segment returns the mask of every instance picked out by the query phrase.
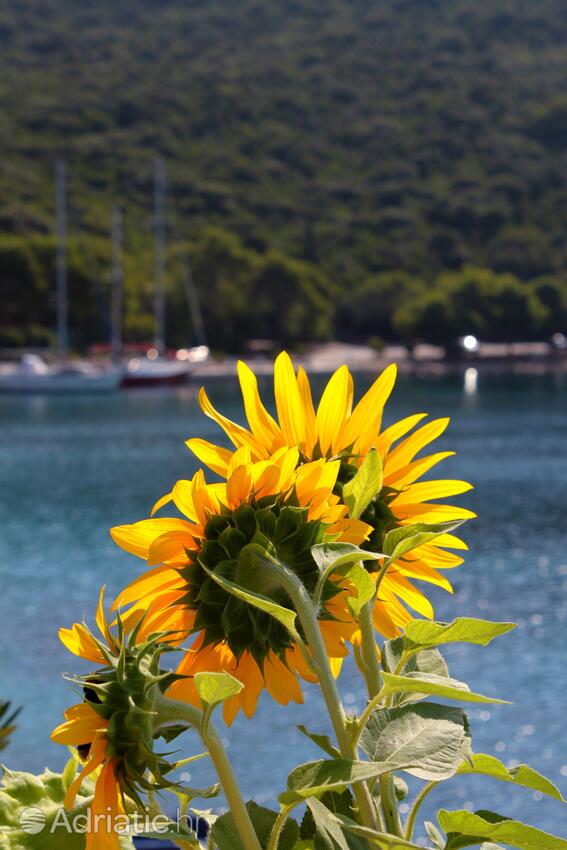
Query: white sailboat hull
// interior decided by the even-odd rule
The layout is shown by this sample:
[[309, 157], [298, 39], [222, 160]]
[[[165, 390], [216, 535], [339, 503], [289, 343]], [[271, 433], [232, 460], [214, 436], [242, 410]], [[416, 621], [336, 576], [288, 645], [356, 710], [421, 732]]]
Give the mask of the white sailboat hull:
[[45, 371], [34, 373], [17, 367], [13, 368], [8, 367], [0, 372], [0, 393], [28, 394], [97, 394], [114, 392], [119, 388], [122, 378], [122, 369], [111, 369], [102, 371], [58, 368], [49, 368]]
[[123, 376], [122, 386], [132, 388], [184, 384], [188, 379], [191, 369], [188, 363], [163, 359], [152, 360], [135, 358], [128, 363]]

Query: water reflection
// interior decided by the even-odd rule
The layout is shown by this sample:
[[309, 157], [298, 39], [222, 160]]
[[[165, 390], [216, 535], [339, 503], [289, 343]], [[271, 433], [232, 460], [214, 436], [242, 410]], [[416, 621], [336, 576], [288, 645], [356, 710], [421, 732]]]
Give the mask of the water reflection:
[[469, 367], [465, 370], [464, 377], [464, 392], [466, 396], [473, 396], [477, 394], [478, 390], [478, 370], [473, 367]]

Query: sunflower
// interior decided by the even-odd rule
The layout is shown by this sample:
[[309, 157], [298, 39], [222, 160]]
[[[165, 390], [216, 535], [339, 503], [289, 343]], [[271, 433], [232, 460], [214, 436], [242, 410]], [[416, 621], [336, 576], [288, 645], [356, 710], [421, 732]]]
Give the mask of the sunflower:
[[119, 850], [120, 846], [117, 825], [124, 825], [125, 808], [124, 803], [124, 790], [121, 784], [119, 771], [120, 765], [119, 759], [112, 756], [112, 744], [109, 735], [110, 721], [102, 717], [89, 702], [85, 702], [73, 706], [64, 712], [65, 722], [56, 728], [51, 736], [55, 742], [76, 748], [84, 763], [82, 769], [67, 790], [64, 800], [65, 808], [71, 809], [84, 778], [100, 769], [96, 778], [94, 795], [90, 808], [91, 815], [90, 820], [91, 827], [86, 838], [86, 850]]
[[[232, 455], [226, 466], [226, 482], [207, 484], [201, 470], [190, 480], [178, 481], [170, 492], [156, 503], [150, 519], [110, 529], [114, 541], [125, 550], [146, 560], [150, 568], [117, 596], [114, 607], [130, 606], [123, 615], [125, 623], [145, 612], [142, 634], [164, 630], [182, 640], [192, 633], [196, 639], [183, 658], [177, 672], [188, 678], [174, 683], [167, 694], [199, 705], [192, 676], [199, 671], [228, 671], [245, 685], [241, 692], [224, 704], [225, 721], [230, 724], [240, 709], [250, 718], [264, 687], [277, 702], [303, 701], [299, 678], [316, 681], [301, 650], [281, 622], [228, 592], [222, 581], [244, 584], [250, 542], [278, 557], [313, 591], [320, 575], [310, 547], [328, 540], [361, 544], [373, 529], [363, 521], [350, 519], [334, 490], [341, 462], [322, 459], [300, 465], [298, 448], [281, 447], [267, 460], [253, 463], [249, 447], [242, 447]], [[326, 583], [319, 623], [333, 670], [338, 674], [342, 658], [348, 654], [345, 644], [356, 628], [346, 600], [353, 591], [346, 579], [333, 578]], [[153, 514], [171, 501], [183, 516], [156, 518]], [[270, 587], [270, 598], [288, 608], [291, 602], [283, 591]], [[252, 566], [255, 582], [259, 568]]]
[[[128, 826], [127, 808], [143, 806], [140, 791], [168, 787], [171, 783], [163, 776], [173, 768], [163, 756], [154, 752], [153, 703], [150, 685], [157, 685], [160, 689], [176, 678], [173, 674], [168, 676], [159, 669], [159, 657], [166, 647], [153, 639], [145, 642], [140, 636], [143, 612], [137, 618], [137, 627], [128, 634], [122, 622], [118, 622], [117, 635], [113, 633], [104, 613], [104, 586], [100, 595], [96, 618], [102, 639], [96, 638], [85, 624], [74, 624], [71, 629], [61, 629], [58, 636], [73, 654], [100, 665], [95, 672], [73, 679], [83, 690], [84, 700], [64, 711], [65, 721], [52, 732], [52, 741], [75, 748], [83, 766], [67, 790], [64, 800], [65, 807], [71, 809], [85, 776], [94, 775], [95, 788], [90, 810], [85, 850], [120, 850], [119, 836]], [[148, 768], [153, 779], [148, 778]]]
[[[296, 373], [289, 355], [284, 352], [274, 362], [274, 392], [277, 421], [269, 412], [261, 400], [255, 375], [245, 363], [238, 362], [238, 374], [249, 428], [229, 420], [213, 407], [204, 389], [200, 389], [199, 400], [203, 412], [221, 427], [237, 450], [245, 447], [254, 461], [265, 461], [285, 447], [296, 447], [300, 464], [322, 458], [337, 460], [340, 465], [334, 492], [340, 496], [345, 483], [352, 478], [370, 450], [377, 449], [383, 468], [383, 487], [361, 517], [373, 527], [366, 546], [376, 552], [381, 552], [385, 533], [397, 527], [417, 523], [435, 523], [465, 520], [476, 516], [471, 511], [454, 505], [439, 504], [437, 500], [468, 492], [472, 485], [460, 480], [419, 480], [441, 461], [455, 454], [451, 451], [435, 452], [419, 458], [419, 453], [443, 434], [449, 422], [447, 417], [420, 424], [427, 414], [411, 415], [382, 430], [383, 410], [395, 384], [396, 365], [387, 367], [353, 408], [354, 386], [352, 375], [346, 366], [341, 366], [328, 381], [316, 409], [313, 402], [309, 378], [302, 367]], [[396, 636], [411, 617], [405, 605], [424, 617], [433, 618], [433, 608], [426, 596], [412, 584], [411, 579], [423, 580], [452, 592], [451, 584], [440, 571], [458, 566], [464, 560], [452, 550], [467, 550], [466, 544], [453, 534], [442, 534], [431, 543], [418, 547], [390, 566], [381, 584], [373, 615], [375, 627], [387, 638]], [[200, 439], [190, 439], [186, 443], [198, 459], [219, 475], [226, 477], [234, 451]]]

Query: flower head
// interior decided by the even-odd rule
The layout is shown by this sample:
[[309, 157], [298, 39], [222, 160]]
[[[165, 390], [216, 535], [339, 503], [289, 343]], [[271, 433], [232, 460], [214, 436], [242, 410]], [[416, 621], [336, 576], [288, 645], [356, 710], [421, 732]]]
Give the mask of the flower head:
[[95, 672], [73, 679], [83, 690], [84, 700], [64, 711], [65, 721], [54, 730], [51, 737], [55, 742], [76, 747], [82, 768], [66, 792], [64, 805], [71, 809], [85, 776], [94, 775], [95, 787], [91, 808], [91, 831], [87, 836], [86, 850], [119, 850], [118, 832], [126, 825], [126, 800], [141, 806], [140, 791], [173, 785], [163, 775], [173, 767], [153, 749], [154, 732], [153, 687], [164, 689], [176, 678], [173, 674], [162, 673], [159, 668], [159, 657], [166, 647], [155, 636], [143, 642], [139, 637], [142, 618], [127, 638], [120, 618], [114, 634], [104, 615], [103, 603], [104, 587], [100, 596], [96, 620], [104, 640], [100, 640], [83, 624], [76, 624], [70, 629], [61, 629], [60, 636], [63, 642], [75, 655], [103, 664]]
[[[297, 448], [299, 463], [310, 462], [321, 458], [339, 461], [339, 471], [334, 492], [341, 496], [343, 486], [355, 473], [370, 450], [376, 449], [383, 465], [383, 486], [361, 518], [373, 527], [366, 547], [381, 553], [384, 535], [395, 527], [416, 523], [434, 523], [464, 520], [475, 516], [470, 510], [436, 501], [468, 491], [472, 486], [461, 480], [419, 480], [441, 461], [455, 453], [450, 451], [437, 452], [421, 457], [417, 455], [445, 432], [449, 419], [442, 418], [420, 425], [426, 414], [420, 413], [405, 418], [382, 430], [383, 410], [395, 384], [396, 366], [386, 368], [353, 408], [354, 381], [347, 367], [342, 365], [328, 381], [317, 408], [313, 402], [309, 380], [302, 367], [296, 373], [289, 355], [284, 352], [276, 359], [274, 371], [274, 392], [277, 420], [272, 416], [261, 400], [255, 375], [244, 362], [239, 362], [238, 371], [248, 428], [229, 420], [213, 407], [204, 389], [200, 391], [199, 399], [203, 412], [221, 427], [237, 451], [245, 446], [254, 461], [267, 461], [286, 447]], [[451, 591], [451, 585], [440, 571], [460, 565], [463, 559], [450, 550], [465, 550], [467, 546], [453, 534], [442, 534], [434, 542], [420, 546], [391, 565], [381, 584], [374, 612], [375, 627], [386, 637], [394, 637], [410, 618], [406, 605], [426, 617], [434, 616], [431, 604], [421, 591], [413, 586], [410, 579], [419, 579]], [[235, 451], [198, 439], [189, 439], [186, 444], [200, 460], [221, 476], [226, 476]]]
[[[171, 501], [184, 518], [152, 518], [110, 530], [113, 538], [122, 548], [145, 559], [153, 569], [143, 574], [119, 595], [114, 606], [132, 605], [124, 617], [134, 616], [143, 609], [146, 613], [144, 628], [178, 631], [180, 641], [191, 633], [197, 635], [194, 644], [186, 654], [177, 672], [188, 677], [172, 685], [171, 695], [198, 703], [192, 677], [196, 672], [226, 670], [245, 684], [241, 693], [224, 703], [225, 718], [229, 723], [241, 707], [251, 717], [264, 686], [279, 703], [302, 699], [298, 675], [313, 681], [312, 674], [294, 638], [282, 623], [227, 591], [223, 583], [245, 584], [244, 574], [249, 567], [250, 543], [274, 554], [301, 578], [307, 588], [314, 588], [320, 573], [310, 551], [312, 546], [332, 539], [360, 544], [372, 530], [365, 522], [349, 519], [334, 490], [341, 463], [321, 460], [299, 465], [299, 449], [282, 447], [268, 460], [252, 463], [250, 449], [244, 446], [232, 455], [226, 471], [227, 482], [208, 485], [201, 470], [189, 481], [178, 481], [169, 495], [159, 500], [153, 512]], [[320, 621], [329, 656], [337, 669], [346, 653], [345, 643], [356, 627], [348, 608], [346, 583], [339, 578], [327, 583]], [[291, 604], [284, 592], [271, 588], [270, 597], [286, 608]]]

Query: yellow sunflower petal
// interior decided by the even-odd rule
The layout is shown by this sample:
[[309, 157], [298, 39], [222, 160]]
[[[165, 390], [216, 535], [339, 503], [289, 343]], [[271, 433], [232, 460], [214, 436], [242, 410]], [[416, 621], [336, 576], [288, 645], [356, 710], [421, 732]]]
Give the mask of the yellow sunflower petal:
[[165, 588], [169, 588], [183, 583], [183, 579], [178, 571], [168, 566], [159, 566], [151, 570], [147, 571], [141, 576], [136, 578], [125, 588], [120, 593], [116, 598], [111, 608], [112, 612], [118, 608], [128, 605], [137, 600], [142, 600], [148, 595], [161, 592]]
[[394, 503], [397, 506], [409, 503], [416, 503], [433, 499], [444, 498], [464, 493], [473, 489], [471, 484], [467, 482], [459, 480], [436, 480], [434, 481], [427, 481], [413, 484], [396, 496]]
[[[438, 550], [437, 547], [443, 547], [462, 550], [468, 550], [468, 545], [459, 538], [451, 534], [444, 534], [435, 538], [435, 542], [430, 544], [425, 544], [423, 548], [429, 551], [434, 549], [441, 553], [441, 550]], [[447, 552], [442, 554], [448, 554]]]
[[96, 830], [88, 831], [85, 850], [120, 850], [119, 832], [115, 827], [123, 825], [123, 818], [124, 810], [121, 800], [121, 793], [119, 783], [116, 775], [114, 761], [109, 759], [104, 764], [97, 779], [91, 810], [92, 821], [96, 826]]
[[323, 455], [331, 454], [337, 447], [342, 429], [351, 412], [353, 397], [353, 382], [351, 374], [347, 367], [343, 365], [332, 375], [325, 388], [317, 410], [316, 422], [320, 447]]
[[375, 443], [374, 446], [382, 457], [385, 457], [394, 443], [415, 427], [427, 414], [422, 413], [412, 415], [400, 420], [387, 428], [380, 434]]
[[390, 474], [394, 471], [406, 466], [415, 456], [418, 452], [431, 442], [438, 438], [446, 429], [449, 423], [449, 418], [442, 418], [432, 421], [421, 427], [400, 443], [389, 453], [384, 465], [385, 474]]
[[311, 389], [308, 377], [303, 367], [300, 367], [297, 375], [297, 382], [303, 406], [305, 422], [305, 436], [304, 451], [307, 457], [311, 457], [315, 446], [317, 442], [317, 436], [316, 415], [312, 399]]
[[386, 486], [393, 487], [400, 489], [414, 482], [441, 461], [456, 454], [452, 451], [446, 451], [433, 454], [419, 459], [396, 471], [384, 475], [384, 483]]
[[303, 697], [300, 685], [296, 675], [290, 671], [274, 653], [270, 652], [264, 662], [264, 675], [266, 683], [266, 687], [271, 696], [280, 704], [286, 705], [291, 701], [298, 703], [303, 703]]
[[112, 645], [114, 641], [107, 622], [104, 611], [104, 596], [107, 585], [103, 585], [100, 592], [96, 615], [95, 616], [95, 620], [100, 632], [104, 637], [108, 645]]
[[171, 502], [173, 497], [171, 492], [166, 494], [156, 501], [152, 508], [149, 516], [153, 518], [156, 513], [163, 507]]
[[228, 505], [234, 509], [239, 505], [247, 501], [252, 491], [252, 482], [248, 466], [242, 465], [234, 469], [227, 482], [227, 489]]
[[164, 533], [171, 531], [184, 531], [189, 534], [195, 528], [190, 522], [177, 518], [154, 518], [140, 521], [132, 524], [113, 527], [110, 531], [112, 538], [116, 544], [130, 553], [146, 559], [152, 542]]
[[70, 629], [66, 628], [61, 628], [58, 633], [59, 638], [66, 648], [73, 654], [95, 663], [103, 664], [107, 663], [105, 656], [103, 655], [95, 641], [88, 631], [81, 624], [75, 623]]
[[364, 452], [368, 451], [377, 435], [381, 420], [384, 406], [390, 395], [395, 383], [397, 372], [396, 364], [390, 364], [374, 382], [355, 407], [350, 417], [343, 427], [340, 439], [339, 450], [349, 447], [358, 441], [359, 451]]
[[88, 715], [86, 712], [81, 715], [75, 716], [56, 727], [51, 734], [51, 739], [57, 743], [73, 746], [77, 746], [83, 743], [90, 743], [93, 739], [96, 733], [104, 731], [108, 727], [108, 722], [101, 717], [89, 706], [85, 704], [89, 711]]
[[191, 497], [199, 523], [204, 526], [210, 515], [218, 512], [220, 507], [219, 500], [219, 489], [213, 486], [207, 485], [202, 470], [198, 470], [192, 480], [192, 490]]
[[193, 537], [184, 531], [171, 531], [164, 534], [154, 540], [150, 546], [148, 553], [147, 561], [149, 566], [154, 566], [168, 562], [183, 563], [188, 560], [186, 553], [187, 549], [194, 550], [196, 547]]
[[391, 574], [389, 570], [382, 582], [401, 599], [403, 603], [410, 606], [414, 610], [422, 616], [428, 619], [432, 619], [434, 615], [434, 611], [430, 602], [419, 589], [415, 587], [402, 575], [393, 568]]
[[338, 678], [340, 674], [342, 667], [344, 659], [342, 658], [330, 658], [329, 660], [332, 673], [334, 678]]
[[230, 450], [213, 444], [203, 439], [197, 438], [193, 438], [186, 441], [186, 445], [198, 459], [214, 472], [224, 477], [226, 473], [232, 454]]
[[409, 560], [404, 557], [403, 561], [396, 562], [389, 570], [389, 573], [399, 572], [406, 577], [425, 581], [430, 584], [438, 586], [450, 593], [453, 593], [453, 588], [449, 581], [443, 576], [438, 571], [422, 560]]
[[279, 467], [270, 464], [262, 473], [254, 484], [254, 494], [257, 499], [276, 494], [281, 492], [280, 483], [281, 471]]
[[99, 732], [93, 740], [91, 747], [89, 759], [83, 768], [68, 788], [64, 798], [64, 807], [68, 810], [72, 808], [76, 796], [85, 777], [95, 771], [104, 761], [106, 757], [106, 740]]
[[287, 445], [291, 447], [301, 446], [305, 439], [305, 415], [302, 400], [292, 362], [287, 352], [282, 352], [275, 361], [274, 370], [274, 387], [276, 406], [282, 433]]
[[476, 517], [475, 513], [467, 509], [455, 506], [426, 503], [419, 503], [417, 504], [403, 504], [396, 508], [396, 514], [403, 524], [407, 524], [408, 519], [416, 522], [431, 523], [450, 522], [455, 521], [472, 519]]
[[267, 411], [260, 398], [256, 376], [248, 366], [242, 361], [238, 361], [237, 370], [247, 418], [252, 432], [265, 450], [266, 454], [273, 450], [276, 443], [281, 442], [282, 436], [281, 430], [271, 415]]
[[192, 481], [186, 480], [178, 480], [174, 486], [171, 493], [171, 497], [178, 510], [194, 523], [198, 521], [197, 514], [193, 500], [193, 488]]
[[246, 445], [255, 451], [258, 457], [262, 457], [262, 449], [259, 443], [249, 431], [241, 426], [225, 417], [216, 410], [211, 403], [204, 389], [202, 387], [199, 393], [199, 402], [204, 414], [215, 421], [225, 432], [231, 441], [237, 448]]

